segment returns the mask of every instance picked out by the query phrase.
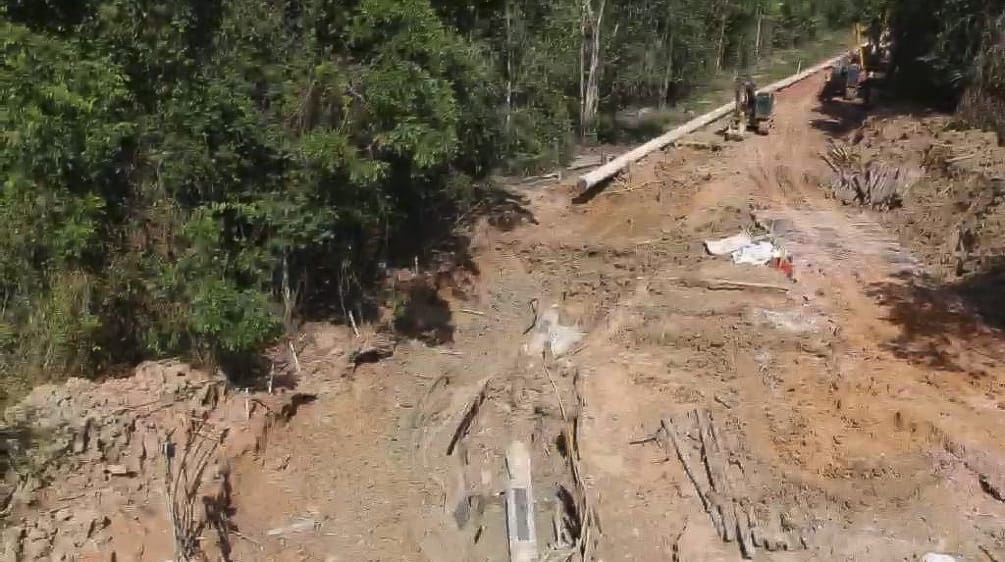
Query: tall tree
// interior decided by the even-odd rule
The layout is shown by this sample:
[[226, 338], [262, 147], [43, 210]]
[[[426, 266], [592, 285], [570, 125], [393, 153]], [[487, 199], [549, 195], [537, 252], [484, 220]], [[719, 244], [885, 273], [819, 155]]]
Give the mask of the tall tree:
[[581, 134], [585, 137], [593, 128], [599, 107], [600, 97], [600, 91], [602, 44], [602, 34], [606, 4], [606, 0], [582, 0], [582, 41], [580, 53], [580, 120]]
[[[823, 19], [822, 0], [191, 0], [0, 0], [0, 103], [0, 219], [0, 373], [92, 372], [109, 364], [180, 353], [249, 369], [261, 348], [292, 327], [294, 315], [326, 309], [338, 318], [376, 296], [381, 267], [423, 256], [476, 201], [475, 192], [492, 170], [527, 171], [568, 160], [577, 138], [598, 135], [611, 114], [627, 105], [669, 105], [716, 68], [743, 65], [746, 52], [773, 41], [760, 25], [778, 19], [794, 31], [784, 41], [802, 41]], [[954, 44], [959, 33], [945, 29], [941, 36]]]

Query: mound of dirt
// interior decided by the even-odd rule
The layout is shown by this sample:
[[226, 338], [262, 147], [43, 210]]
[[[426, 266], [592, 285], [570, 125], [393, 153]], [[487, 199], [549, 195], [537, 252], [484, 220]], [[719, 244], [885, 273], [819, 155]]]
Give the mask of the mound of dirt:
[[983, 272], [998, 265], [999, 256], [1005, 255], [1005, 210], [1001, 206], [1005, 192], [1005, 147], [1000, 146], [995, 133], [959, 129], [952, 117], [944, 115], [881, 114], [867, 119], [861, 128], [849, 134], [843, 149], [854, 153], [860, 161], [884, 162], [901, 169], [924, 171], [923, 176], [899, 193], [900, 205], [896, 211], [884, 214], [882, 221], [898, 234], [902, 243], [927, 264], [931, 273], [946, 280]]
[[146, 363], [139, 366], [132, 377], [100, 384], [80, 379], [35, 388], [26, 399], [6, 412], [4, 449], [8, 466], [5, 482], [3, 560], [162, 560], [201, 555], [224, 560], [230, 548], [229, 460], [256, 450], [270, 426], [291, 413], [304, 399], [304, 394], [250, 395], [229, 389], [221, 378], [179, 363]]

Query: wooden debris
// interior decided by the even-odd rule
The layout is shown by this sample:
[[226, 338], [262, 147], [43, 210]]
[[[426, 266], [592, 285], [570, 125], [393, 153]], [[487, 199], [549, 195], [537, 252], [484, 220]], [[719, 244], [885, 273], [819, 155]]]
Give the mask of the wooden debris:
[[835, 197], [844, 203], [868, 206], [881, 210], [888, 210], [901, 206], [904, 197], [916, 178], [905, 169], [890, 166], [878, 161], [871, 161], [863, 165], [858, 154], [845, 147], [832, 144], [822, 158], [835, 174], [830, 186]]
[[697, 422], [702, 446], [702, 456], [713, 492], [713, 500], [721, 522], [721, 536], [727, 542], [731, 542], [736, 539], [737, 522], [725, 475], [725, 467], [718, 444], [711, 429], [711, 420], [707, 411], [694, 410], [693, 414]]
[[509, 473], [509, 481], [506, 491], [507, 530], [508, 528], [510, 558], [511, 562], [535, 562], [538, 558], [538, 552], [535, 523], [530, 454], [523, 442], [515, 441], [508, 448], [506, 454], [507, 469]]
[[993, 552], [990, 548], [982, 544], [977, 546], [986, 557], [992, 562], [1005, 562], [1005, 554]]
[[[731, 114], [735, 108], [735, 103], [731, 102], [710, 112], [696, 118], [652, 140], [581, 176], [577, 183], [579, 190], [583, 192], [592, 188], [629, 168], [632, 164], [678, 140]], [[763, 87], [761, 92], [774, 92], [784, 89], [821, 71], [837, 62], [842, 57], [836, 57], [804, 70], [800, 68], [795, 75]]]
[[737, 535], [742, 557], [749, 559], [753, 559], [756, 553], [756, 549], [752, 539], [750, 511], [744, 509], [738, 504], [734, 503], [735, 515], [737, 523]]
[[698, 478], [698, 473], [681, 443], [678, 435], [674, 427], [672, 419], [663, 419], [661, 430], [670, 440], [674, 448], [676, 454], [689, 478], [694, 486], [706, 512], [711, 513], [711, 506], [709, 502], [709, 497], [711, 493], [704, 480]]
[[683, 537], [687, 530], [689, 521], [686, 517], [680, 531], [677, 535], [674, 541], [672, 549], [672, 558], [673, 562], [680, 562], [680, 544]]
[[751, 282], [737, 281], [725, 279], [703, 279], [684, 277], [666, 277], [657, 279], [659, 280], [677, 284], [684, 287], [693, 288], [701, 288], [713, 291], [759, 290], [783, 293], [788, 293], [790, 289], [781, 285]]
[[765, 549], [770, 552], [781, 552], [789, 550], [789, 543], [784, 537], [774, 534], [770, 534], [765, 537], [764, 544]]
[[717, 393], [714, 397], [714, 400], [728, 409], [731, 409], [735, 407], [735, 403], [732, 402], [732, 400], [728, 400]]
[[483, 383], [479, 391], [469, 403], [448, 445], [446, 452], [448, 456], [452, 455], [457, 445], [460, 441], [468, 432], [480, 409], [486, 398], [487, 389], [491, 378], [487, 378]]
[[996, 479], [986, 474], [981, 474], [979, 477], [979, 482], [982, 490], [997, 500], [1005, 502], [1005, 480], [1001, 479]]
[[264, 545], [258, 541], [231, 528], [228, 531], [228, 533], [233, 535], [246, 541], [256, 546], [261, 550], [264, 550]]
[[719, 454], [719, 448], [711, 429], [711, 419], [706, 411], [694, 410], [692, 413], [699, 429], [699, 435], [702, 447], [702, 456], [710, 482], [714, 490], [721, 494], [725, 492], [725, 468], [722, 463]]
[[553, 507], [552, 520], [552, 524], [554, 540], [556, 545], [563, 546], [572, 545], [572, 537], [569, 536], [569, 529], [565, 522], [565, 510], [562, 501], [555, 501]]
[[104, 472], [112, 476], [133, 476], [136, 474], [126, 467], [122, 465], [115, 464], [105, 465]]
[[561, 172], [553, 172], [547, 174], [535, 176], [528, 177], [521, 180], [521, 183], [528, 184], [546, 180], [559, 179], [561, 178]]
[[359, 330], [352, 311], [349, 311], [348, 314], [352, 330], [353, 330], [354, 334], [357, 339], [361, 337]]
[[279, 536], [292, 533], [301, 532], [309, 530], [316, 529], [320, 526], [319, 522], [313, 519], [305, 519], [286, 526], [270, 529], [265, 533], [269, 536]]
[[697, 440], [700, 451], [700, 461], [696, 461], [694, 447], [682, 442], [681, 435], [687, 433], [671, 419], [663, 419], [656, 438], [668, 452], [671, 446], [680, 461], [716, 531], [724, 542], [737, 542], [741, 555], [746, 559], [753, 559], [759, 546], [768, 549], [790, 549], [787, 541], [765, 537], [755, 516], [752, 503], [746, 496], [737, 496], [746, 492], [744, 483], [730, 477], [728, 460], [730, 456], [711, 413], [706, 410], [692, 410], [685, 418], [697, 432]]
[[714, 528], [715, 528], [717, 535], [725, 541], [725, 531], [723, 517], [718, 504], [713, 499], [709, 513]]
[[603, 534], [600, 519], [584, 480], [581, 465], [581, 454], [578, 443], [580, 420], [580, 413], [585, 410], [585, 401], [580, 390], [581, 378], [578, 373], [573, 378], [573, 387], [576, 400], [575, 414], [565, 425], [563, 432], [566, 447], [568, 464], [575, 486], [575, 503], [578, 519], [576, 547], [580, 560], [586, 561], [593, 560], [593, 551], [596, 541], [595, 535]]
[[951, 164], [971, 159], [976, 157], [980, 155], [979, 153], [973, 153], [971, 154], [950, 158], [945, 161], [947, 164]]
[[746, 514], [747, 524], [750, 531], [751, 541], [754, 546], [761, 547], [764, 545], [764, 540], [763, 535], [757, 521], [752, 505], [748, 504], [746, 507]]
[[684, 147], [715, 152], [722, 150], [722, 144], [695, 140], [680, 140], [673, 143], [673, 146], [678, 147]]

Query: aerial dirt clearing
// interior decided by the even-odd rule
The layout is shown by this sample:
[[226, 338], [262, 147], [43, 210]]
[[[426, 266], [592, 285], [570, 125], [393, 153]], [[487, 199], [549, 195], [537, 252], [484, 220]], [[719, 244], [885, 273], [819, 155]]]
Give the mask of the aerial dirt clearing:
[[[65, 440], [55, 462], [12, 491], [4, 548], [9, 560], [174, 560], [180, 538], [198, 542], [210, 561], [510, 561], [511, 534], [535, 533], [541, 560], [824, 561], [937, 560], [934, 553], [969, 561], [1005, 559], [1005, 341], [988, 314], [962, 292], [942, 289], [940, 241], [920, 237], [934, 210], [928, 179], [904, 194], [903, 206], [885, 213], [836, 200], [828, 189], [833, 172], [820, 155], [859, 132], [877, 158], [893, 152], [920, 170], [936, 133], [917, 118], [876, 116], [863, 123], [858, 108], [820, 106], [818, 75], [779, 93], [772, 134], [724, 144], [718, 153], [680, 147], [652, 154], [580, 205], [572, 182], [515, 190], [504, 211], [472, 232], [471, 268], [441, 276], [409, 315], [435, 337], [399, 341], [388, 359], [354, 365], [354, 350], [385, 348], [369, 330], [310, 325], [269, 392], [224, 391], [214, 377], [178, 366], [146, 365], [132, 379], [39, 388], [15, 413]], [[726, 256], [710, 256], [703, 243], [746, 231], [784, 252], [791, 268], [736, 264]], [[942, 162], [998, 165], [990, 148], [979, 157]], [[167, 468], [162, 452], [164, 441], [174, 442], [174, 469]], [[525, 448], [530, 462], [507, 462], [507, 452]], [[949, 225], [960, 206], [947, 204], [938, 219]], [[171, 478], [183, 457], [191, 463], [183, 478]], [[529, 463], [531, 484], [520, 480]]]

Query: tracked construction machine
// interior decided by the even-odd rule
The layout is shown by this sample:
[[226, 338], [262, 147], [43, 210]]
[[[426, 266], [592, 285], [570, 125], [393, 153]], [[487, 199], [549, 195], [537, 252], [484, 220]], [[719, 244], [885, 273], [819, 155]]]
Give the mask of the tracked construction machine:
[[727, 139], [743, 140], [748, 130], [752, 130], [761, 135], [767, 135], [771, 125], [774, 105], [774, 94], [767, 92], [758, 92], [756, 84], [749, 78], [739, 78], [736, 83], [734, 113], [725, 134]]
[[853, 100], [859, 97], [863, 77], [863, 73], [858, 52], [851, 52], [835, 64], [827, 69], [825, 84], [819, 96], [822, 101], [828, 101], [836, 97], [840, 97], [846, 100]]
[[839, 97], [847, 101], [859, 99], [867, 106], [870, 104], [873, 90], [884, 83], [890, 60], [890, 46], [888, 35], [882, 32], [872, 32], [868, 41], [863, 43], [864, 37], [860, 26], [856, 26], [855, 45], [842, 59], [828, 69], [825, 84], [818, 97], [823, 103]]

